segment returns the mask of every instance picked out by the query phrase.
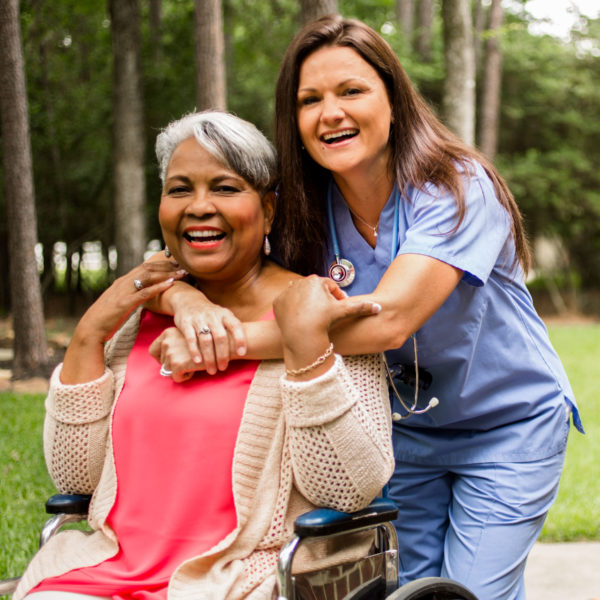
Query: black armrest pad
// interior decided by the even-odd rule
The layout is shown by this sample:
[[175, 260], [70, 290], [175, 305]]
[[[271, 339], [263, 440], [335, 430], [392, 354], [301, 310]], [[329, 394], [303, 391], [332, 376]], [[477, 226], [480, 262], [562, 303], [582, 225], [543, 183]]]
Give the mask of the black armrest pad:
[[356, 528], [371, 526], [393, 520], [398, 516], [398, 509], [392, 501], [386, 498], [377, 498], [365, 509], [352, 513], [345, 513], [325, 508], [313, 510], [298, 517], [295, 522], [294, 531], [300, 538], [328, 535], [339, 533], [348, 532]]
[[91, 498], [91, 495], [67, 494], [57, 494], [50, 497], [46, 502], [45, 506], [47, 514], [87, 514]]

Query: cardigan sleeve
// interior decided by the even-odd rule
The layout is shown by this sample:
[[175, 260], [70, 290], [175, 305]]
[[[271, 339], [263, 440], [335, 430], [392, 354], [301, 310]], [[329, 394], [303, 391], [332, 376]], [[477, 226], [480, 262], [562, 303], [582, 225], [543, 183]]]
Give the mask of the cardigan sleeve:
[[296, 487], [313, 504], [350, 512], [364, 508], [381, 490], [392, 474], [394, 463], [391, 439], [391, 420], [388, 394], [380, 356], [376, 355], [351, 357], [344, 359], [336, 355], [335, 363], [326, 373], [310, 381], [290, 381], [285, 376], [281, 378], [283, 408], [288, 432], [287, 437]]
[[44, 427], [44, 453], [49, 474], [58, 491], [62, 493], [92, 493], [98, 483], [104, 462], [111, 409], [114, 399], [114, 377], [112, 371], [107, 368], [102, 376], [94, 381], [73, 385], [64, 385], [60, 380], [61, 364], [54, 371], [50, 380], [49, 392], [45, 402], [46, 412]]

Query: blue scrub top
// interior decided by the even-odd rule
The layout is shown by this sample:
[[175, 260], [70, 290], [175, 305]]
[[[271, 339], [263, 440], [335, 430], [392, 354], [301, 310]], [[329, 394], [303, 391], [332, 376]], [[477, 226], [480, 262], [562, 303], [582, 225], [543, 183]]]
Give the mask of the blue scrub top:
[[[577, 429], [582, 430], [573, 393], [564, 369], [550, 342], [545, 326], [535, 311], [520, 265], [516, 262], [509, 215], [496, 198], [492, 182], [480, 165], [475, 165], [475, 172], [465, 182], [466, 215], [459, 228], [455, 232], [457, 208], [453, 197], [430, 185], [421, 191], [411, 186], [399, 200], [398, 254], [418, 254], [430, 256], [464, 271], [462, 279], [446, 301], [417, 333], [419, 367], [424, 368], [432, 375], [431, 387], [419, 391], [419, 407], [423, 408], [432, 397], [439, 398], [439, 405], [422, 415], [415, 415], [394, 424], [396, 460], [439, 465], [510, 461], [521, 462], [546, 458], [565, 449], [571, 413]], [[374, 290], [390, 263], [393, 242], [394, 190], [380, 216], [377, 244], [373, 250], [356, 229], [346, 204], [337, 187], [333, 186], [333, 211], [341, 258], [349, 259], [357, 269], [354, 282], [344, 289], [351, 295], [369, 293]], [[388, 363], [414, 364], [412, 339], [399, 348], [385, 353]], [[414, 388], [400, 383], [397, 388], [409, 406], [413, 402]], [[392, 411], [405, 414], [394, 395]], [[331, 241], [328, 266], [334, 259]]]

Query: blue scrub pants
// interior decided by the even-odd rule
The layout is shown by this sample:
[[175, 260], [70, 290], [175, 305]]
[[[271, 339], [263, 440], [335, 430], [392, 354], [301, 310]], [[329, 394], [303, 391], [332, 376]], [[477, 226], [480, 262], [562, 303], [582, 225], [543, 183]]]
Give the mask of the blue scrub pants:
[[465, 585], [481, 600], [525, 600], [524, 571], [527, 556], [540, 532], [548, 511], [556, 497], [565, 451], [546, 459], [522, 463], [492, 463], [451, 466], [427, 466], [397, 462], [394, 475], [389, 485], [389, 497], [398, 504], [399, 516], [396, 524], [399, 540], [400, 584], [422, 577], [431, 576], [448, 577]]

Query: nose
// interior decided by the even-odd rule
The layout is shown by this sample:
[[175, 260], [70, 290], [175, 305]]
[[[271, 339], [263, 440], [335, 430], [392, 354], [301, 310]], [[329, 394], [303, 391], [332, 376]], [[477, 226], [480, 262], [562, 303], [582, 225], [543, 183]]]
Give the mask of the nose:
[[335, 122], [344, 118], [345, 114], [342, 108], [338, 97], [334, 94], [328, 94], [323, 97], [321, 119], [325, 122]]
[[199, 218], [209, 217], [213, 215], [218, 211], [212, 200], [210, 193], [206, 190], [195, 190], [191, 196], [188, 203], [185, 208], [185, 214]]

